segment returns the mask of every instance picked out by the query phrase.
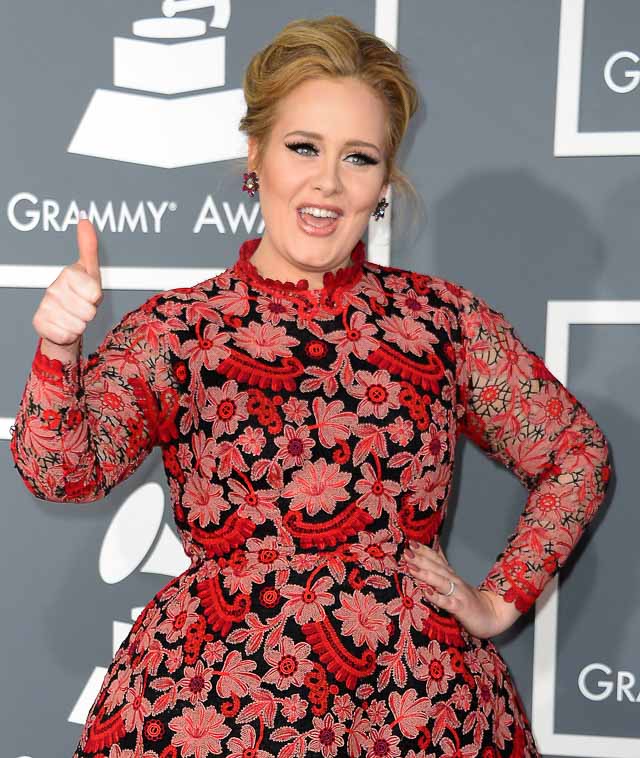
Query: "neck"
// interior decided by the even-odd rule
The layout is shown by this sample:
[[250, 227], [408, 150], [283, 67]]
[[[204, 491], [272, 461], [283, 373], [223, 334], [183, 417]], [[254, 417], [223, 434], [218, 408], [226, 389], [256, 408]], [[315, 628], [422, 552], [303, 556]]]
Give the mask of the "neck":
[[301, 279], [307, 279], [310, 289], [319, 289], [323, 287], [324, 281], [324, 274], [328, 271], [334, 272], [348, 265], [351, 259], [349, 253], [345, 260], [332, 268], [325, 270], [303, 269], [291, 263], [278, 254], [271, 252], [272, 248], [264, 236], [251, 257], [251, 262], [256, 268], [261, 276], [275, 280], [297, 282]]

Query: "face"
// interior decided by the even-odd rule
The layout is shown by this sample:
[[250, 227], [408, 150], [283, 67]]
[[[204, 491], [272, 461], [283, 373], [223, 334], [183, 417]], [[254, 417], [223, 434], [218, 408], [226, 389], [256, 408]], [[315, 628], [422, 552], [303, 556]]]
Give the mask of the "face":
[[[347, 265], [351, 251], [362, 235], [379, 200], [385, 196], [388, 186], [383, 184], [385, 169], [383, 149], [386, 121], [385, 105], [369, 86], [353, 78], [336, 80], [313, 79], [303, 82], [281, 101], [277, 117], [262, 155], [262, 165], [257, 165], [256, 142], [250, 137], [248, 141], [249, 153], [248, 168], [257, 172], [259, 180], [259, 197], [265, 228], [260, 245], [253, 254], [252, 261], [263, 275], [294, 281], [306, 277], [312, 286], [321, 286], [323, 273]], [[310, 229], [309, 215], [299, 213], [299, 207], [332, 206], [339, 209], [339, 217], [332, 230]], [[313, 132], [316, 136], [305, 135], [301, 132]]]

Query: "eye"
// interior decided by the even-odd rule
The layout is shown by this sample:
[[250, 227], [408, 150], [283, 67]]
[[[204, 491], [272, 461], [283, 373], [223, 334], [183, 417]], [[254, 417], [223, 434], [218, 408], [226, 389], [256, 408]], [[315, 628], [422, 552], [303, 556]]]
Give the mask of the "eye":
[[364, 153], [359, 152], [350, 154], [362, 160], [363, 162], [355, 165], [376, 165], [379, 161], [375, 159]]
[[[298, 150], [304, 149], [305, 150], [312, 150], [317, 154], [317, 148], [312, 143], [304, 142], [296, 142], [292, 143], [285, 143], [287, 148], [288, 148], [300, 155], [304, 155], [303, 153], [299, 153]], [[379, 161], [366, 154], [361, 152], [353, 153], [348, 157], [357, 157], [361, 162], [353, 165], [376, 165]]]
[[311, 149], [317, 153], [315, 146], [310, 143], [300, 142], [293, 143], [286, 143], [287, 147], [298, 154], [298, 149]]

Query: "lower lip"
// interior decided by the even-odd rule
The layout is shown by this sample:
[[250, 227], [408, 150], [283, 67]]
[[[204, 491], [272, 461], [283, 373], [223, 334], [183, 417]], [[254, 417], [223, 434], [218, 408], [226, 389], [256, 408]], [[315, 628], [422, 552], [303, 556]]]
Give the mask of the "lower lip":
[[306, 223], [304, 219], [305, 214], [301, 214], [298, 210], [296, 212], [299, 227], [307, 234], [318, 237], [323, 237], [328, 236], [335, 231], [339, 223], [340, 217], [334, 219], [332, 224], [323, 228], [318, 228]]

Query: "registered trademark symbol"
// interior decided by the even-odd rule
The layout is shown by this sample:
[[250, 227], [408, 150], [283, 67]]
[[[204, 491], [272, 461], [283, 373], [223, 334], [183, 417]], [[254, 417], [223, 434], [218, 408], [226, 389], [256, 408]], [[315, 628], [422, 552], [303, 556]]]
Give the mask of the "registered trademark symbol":
[[177, 205], [176, 202], [172, 201], [171, 201], [168, 206], [170, 211], [174, 211], [177, 209]]

